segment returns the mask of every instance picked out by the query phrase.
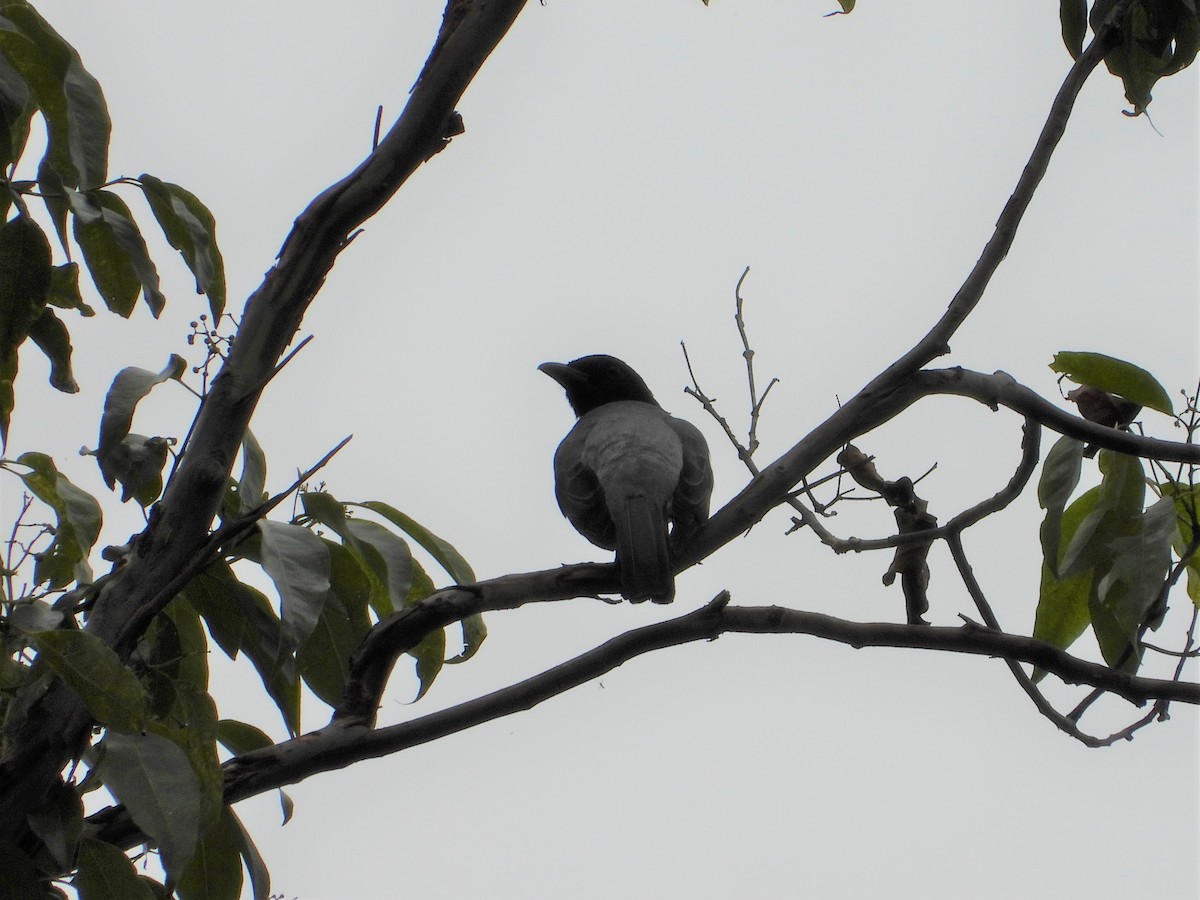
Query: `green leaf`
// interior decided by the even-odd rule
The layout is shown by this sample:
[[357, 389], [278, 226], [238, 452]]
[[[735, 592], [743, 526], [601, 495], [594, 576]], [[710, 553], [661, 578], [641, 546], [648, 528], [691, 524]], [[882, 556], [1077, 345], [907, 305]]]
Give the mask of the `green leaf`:
[[1060, 18], [1063, 41], [1074, 60], [1081, 55], [1087, 27], [1087, 7], [1086, 0], [1060, 0]]
[[68, 189], [66, 193], [74, 214], [73, 227], [74, 236], [82, 251], [96, 287], [110, 309], [124, 317], [131, 315], [140, 289], [153, 316], [157, 318], [166, 304], [160, 289], [159, 278], [144, 241], [129, 209], [118, 196], [109, 191], [95, 190], [85, 194]]
[[81, 631], [58, 630], [41, 632], [30, 635], [39, 652], [38, 660], [48, 665], [83, 701], [94, 718], [108, 728], [110, 734], [138, 732], [145, 726], [148, 712], [148, 694], [133, 672], [124, 666], [115, 652], [94, 635]]
[[406, 604], [413, 574], [411, 551], [405, 541], [378, 523], [349, 519], [347, 523], [347, 530], [362, 550], [368, 568], [385, 588], [387, 596], [381, 597], [373, 592], [372, 606], [381, 617], [387, 615]]
[[1107, 593], [1097, 598], [1106, 606], [1123, 629], [1131, 644], [1136, 644], [1140, 630], [1148, 625], [1156, 629], [1161, 620], [1163, 609], [1159, 607], [1159, 601], [1170, 566], [1171, 539], [1175, 531], [1175, 510], [1172, 498], [1161, 498], [1141, 514], [1137, 529], [1133, 534], [1117, 538], [1111, 542], [1111, 559], [1108, 571], [1122, 586], [1119, 592], [1106, 584]]
[[217, 723], [217, 738], [222, 745], [235, 755], [241, 755], [248, 752], [273, 746], [274, 742], [265, 732], [254, 726], [237, 720], [223, 719]]
[[30, 329], [29, 336], [50, 361], [51, 367], [49, 382], [52, 387], [64, 393], [78, 393], [79, 386], [74, 377], [71, 366], [72, 347], [67, 329], [51, 308], [46, 307]]
[[453, 546], [389, 504], [378, 501], [367, 502], [347, 504], [372, 510], [394, 524], [411, 537], [424, 549], [447, 571], [457, 584], [473, 583], [476, 577], [471, 567]]
[[176, 885], [178, 896], [183, 900], [235, 900], [240, 896], [243, 881], [241, 859], [242, 840], [240, 831], [223, 811], [222, 815], [204, 831], [196, 848], [195, 855]]
[[195, 277], [197, 293], [208, 295], [214, 320], [219, 320], [223, 312], [226, 296], [226, 289], [223, 260], [217, 245], [215, 220], [210, 211], [191, 193], [177, 184], [166, 182], [147, 174], [141, 174], [139, 181], [154, 214], [171, 246], [179, 252]]
[[330, 558], [330, 590], [315, 629], [298, 654], [299, 670], [306, 683], [321, 700], [334, 707], [341, 699], [349, 672], [349, 659], [371, 626], [367, 611], [371, 588], [371, 581], [356, 556], [344, 546], [327, 540], [326, 544]]
[[281, 599], [281, 618], [283, 626], [284, 652], [290, 653], [299, 648], [311, 634], [323, 609], [329, 588], [330, 558], [324, 541], [306, 528], [262, 519], [258, 524], [262, 539], [262, 567], [275, 584]]
[[1060, 548], [1060, 529], [1064, 507], [1079, 481], [1084, 443], [1071, 438], [1061, 437], [1046, 456], [1037, 490], [1039, 504], [1047, 513], [1039, 530], [1044, 562], [1052, 576], [1057, 577], [1058, 556]]
[[[389, 585], [389, 568], [386, 560], [374, 546], [358, 537], [342, 503], [326, 492], [306, 492], [301, 495], [301, 501], [307, 514], [317, 522], [328, 527], [341, 537], [346, 548], [355, 556], [371, 584], [370, 605], [381, 618], [395, 611], [396, 603], [393, 591]], [[407, 586], [404, 587], [404, 596], [407, 592]]]
[[1098, 501], [1095, 508], [1084, 518], [1072, 540], [1061, 555], [1059, 575], [1065, 577], [1077, 574], [1084, 569], [1098, 567], [1105, 572], [1111, 561], [1111, 542], [1117, 538], [1134, 534], [1140, 526], [1146, 487], [1141, 461], [1135, 457], [1104, 450], [1099, 455], [1100, 468], [1103, 474]]
[[111, 125], [100, 85], [84, 68], [78, 55], [31, 6], [23, 3], [7, 3], [0, 19], [0, 51], [23, 78], [46, 121], [48, 136], [47, 156], [71, 187], [96, 188], [106, 180], [108, 144]]
[[[1032, 636], [1066, 650], [1086, 630], [1091, 621], [1089, 599], [1093, 591], [1093, 571], [1087, 568], [1073, 577], [1056, 578], [1048, 564], [1043, 561], [1040, 591]], [[1068, 507], [1062, 518], [1062, 533], [1061, 542], [1064, 547], [1070, 543], [1083, 520], [1093, 511], [1099, 499], [1100, 489], [1096, 487], [1088, 491]], [[1035, 669], [1033, 678], [1036, 683], [1045, 675], [1045, 670]]]
[[158, 845], [167, 873], [176, 879], [185, 871], [194, 854], [199, 837], [199, 823], [205, 800], [201, 784], [184, 751], [173, 741], [156, 733], [124, 734], [109, 731], [102, 742], [103, 753], [98, 771], [103, 782], [126, 807], [132, 819]]
[[111, 844], [86, 836], [80, 841], [77, 871], [72, 883], [79, 894], [80, 900], [112, 900], [117, 897], [123, 900], [155, 900], [155, 894], [148, 884], [138, 875], [132, 863], [121, 849]]
[[270, 896], [270, 876], [264, 860], [250, 836], [232, 809], [227, 807], [224, 812], [229, 818], [231, 826], [235, 831], [239, 844], [240, 851], [251, 880], [253, 900], [267, 900]]
[[35, 566], [35, 583], [48, 583], [52, 589], [62, 588], [74, 580], [85, 584], [93, 579], [86, 560], [99, 535], [102, 523], [102, 513], [98, 502], [89, 494], [78, 488], [57, 470], [51, 458], [42, 453], [28, 452], [17, 458], [17, 463], [33, 470], [21, 478], [28, 490], [55, 511], [57, 519], [54, 539], [48, 549], [40, 555]]
[[1168, 415], [1173, 415], [1173, 407], [1170, 397], [1160, 383], [1147, 371], [1130, 363], [1097, 353], [1063, 351], [1056, 354], [1050, 368], [1070, 378], [1077, 383], [1094, 387], [1116, 394], [1145, 407], [1157, 410]]
[[129, 434], [137, 404], [156, 386], [170, 379], [178, 380], [186, 369], [186, 360], [172, 353], [166, 366], [158, 373], [135, 367], [123, 368], [115, 377], [106, 396], [100, 428], [99, 443], [96, 453], [98, 464], [107, 485], [113, 488], [121, 475], [130, 475], [129, 466], [136, 461], [130, 458], [130, 452], [147, 440], [135, 441], [133, 448], [123, 447], [123, 443]]
[[326, 601], [320, 617], [311, 635], [298, 653], [299, 672], [314, 694], [327, 705], [335, 707], [341, 700], [349, 673], [350, 657], [369, 628], [364, 612], [361, 620], [353, 620], [339, 596], [331, 592]]

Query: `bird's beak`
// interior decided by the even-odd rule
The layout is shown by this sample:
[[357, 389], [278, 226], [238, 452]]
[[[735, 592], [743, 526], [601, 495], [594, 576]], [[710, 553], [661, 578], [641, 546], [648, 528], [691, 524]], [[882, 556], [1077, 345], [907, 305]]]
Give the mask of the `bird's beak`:
[[538, 366], [538, 370], [548, 375], [565, 389], [569, 390], [572, 385], [582, 384], [586, 379], [581, 373], [567, 364], [552, 362], [546, 362]]

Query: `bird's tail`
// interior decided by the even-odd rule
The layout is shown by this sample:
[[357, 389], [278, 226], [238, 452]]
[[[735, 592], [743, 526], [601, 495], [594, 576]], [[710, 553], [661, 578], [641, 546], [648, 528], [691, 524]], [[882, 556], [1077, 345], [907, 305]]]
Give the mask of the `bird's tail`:
[[617, 542], [616, 557], [620, 572], [623, 596], [634, 603], [650, 599], [657, 603], [670, 603], [674, 596], [674, 585], [667, 539], [667, 528], [663, 510], [650, 498], [643, 496], [632, 496], [625, 501], [619, 517], [615, 517]]

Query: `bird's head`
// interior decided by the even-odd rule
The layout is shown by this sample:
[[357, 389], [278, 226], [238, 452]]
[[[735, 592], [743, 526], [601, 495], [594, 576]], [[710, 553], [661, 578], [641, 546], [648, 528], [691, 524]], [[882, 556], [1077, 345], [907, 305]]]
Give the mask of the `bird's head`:
[[568, 401], [578, 417], [605, 404], [620, 401], [636, 401], [659, 405], [644, 381], [629, 365], [614, 357], [606, 355], [590, 355], [565, 363], [546, 362], [540, 365], [539, 370], [550, 376], [564, 388]]

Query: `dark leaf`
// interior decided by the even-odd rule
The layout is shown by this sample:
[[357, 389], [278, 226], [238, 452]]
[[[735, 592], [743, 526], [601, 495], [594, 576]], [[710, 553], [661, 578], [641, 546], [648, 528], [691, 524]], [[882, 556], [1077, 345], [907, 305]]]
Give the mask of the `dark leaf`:
[[79, 848], [78, 869], [72, 883], [79, 893], [80, 900], [112, 900], [118, 898], [133, 900], [155, 900], [155, 895], [150, 887], [138, 875], [132, 863], [120, 848], [90, 837], [81, 839]]
[[1060, 0], [1060, 19], [1062, 35], [1064, 43], [1073, 58], [1076, 59], [1081, 55], [1087, 27], [1087, 7], [1086, 0]]
[[65, 393], [77, 393], [80, 389], [72, 373], [71, 364], [72, 347], [67, 329], [51, 308], [43, 308], [41, 315], [31, 328], [29, 336], [48, 358], [51, 365], [49, 382], [53, 388]]
[[0, 168], [5, 168], [20, 159], [28, 139], [34, 104], [24, 79], [0, 51]]
[[[7, 382], [5, 387], [11, 391], [11, 380], [15, 377], [17, 351], [44, 310], [51, 281], [49, 244], [39, 226], [27, 216], [21, 215], [0, 226], [0, 364], [8, 362], [12, 377], [0, 379]], [[0, 436], [6, 441], [11, 400], [6, 409], [0, 408]]]
[[329, 553], [323, 540], [306, 528], [289, 524], [263, 520], [258, 523], [262, 538], [262, 566], [277, 587], [281, 600], [283, 653], [292, 653], [308, 639], [321, 613], [330, 585], [329, 577], [330, 567]]
[[195, 277], [197, 293], [208, 295], [211, 310], [215, 321], [220, 319], [225, 305], [226, 291], [223, 260], [216, 241], [215, 220], [210, 211], [195, 196], [179, 185], [163, 181], [147, 174], [142, 174], [139, 181], [154, 214], [171, 246], [179, 252]]
[[77, 53], [27, 4], [9, 3], [4, 8], [4, 18], [0, 20], [0, 51], [23, 78], [46, 121], [48, 136], [47, 156], [71, 187], [95, 188], [106, 181], [108, 144], [111, 126], [103, 94], [97, 81], [85, 70]]
[[57, 630], [37, 633], [31, 636], [41, 659], [82, 699], [92, 716], [107, 727], [110, 734], [138, 732], [145, 726], [148, 710], [148, 694], [131, 670], [123, 665], [115, 652], [94, 635], [81, 631]]
[[79, 286], [79, 268], [76, 262], [53, 267], [51, 274], [51, 285], [47, 295], [47, 304], [60, 309], [77, 309], [83, 317], [93, 317], [96, 311], [83, 301]]
[[144, 241], [126, 204], [112, 192], [100, 190], [83, 193], [67, 189], [67, 195], [74, 215], [73, 230], [97, 289], [111, 310], [125, 317], [131, 315], [140, 288], [152, 315], [158, 317], [165, 305], [165, 299], [159, 288], [159, 278]]
[[217, 724], [217, 738], [219, 742], [235, 755], [240, 755], [248, 752], [273, 746], [274, 742], [267, 734], [257, 727], [236, 720], [222, 719]]
[[265, 862], [250, 836], [232, 809], [227, 807], [224, 813], [229, 819], [231, 826], [235, 831], [239, 845], [240, 851], [251, 880], [253, 900], [268, 900], [270, 893], [270, 877]]
[[187, 867], [194, 854], [199, 836], [199, 823], [204, 804], [204, 794], [200, 781], [182, 748], [171, 740], [156, 733], [125, 734], [109, 731], [102, 742], [103, 753], [99, 766], [99, 774], [104, 783], [126, 807], [132, 819], [158, 845], [167, 873], [177, 878]]
[[225, 810], [203, 833], [197, 845], [195, 855], [176, 885], [176, 891], [181, 900], [237, 900], [241, 893], [242, 881], [241, 849], [242, 845], [241, 832]]

